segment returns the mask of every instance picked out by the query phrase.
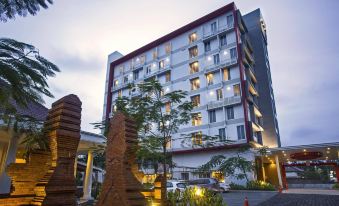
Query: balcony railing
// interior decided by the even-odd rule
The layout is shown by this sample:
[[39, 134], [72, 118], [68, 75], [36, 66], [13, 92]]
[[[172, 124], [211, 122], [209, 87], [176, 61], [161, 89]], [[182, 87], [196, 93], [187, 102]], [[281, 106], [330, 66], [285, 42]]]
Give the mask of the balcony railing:
[[214, 31], [204, 32], [203, 39], [207, 39], [212, 37], [220, 33], [228, 31], [233, 29], [234, 27], [234, 23], [230, 23], [230, 24], [223, 26], [219, 27], [218, 29]]
[[220, 64], [213, 64], [206, 67], [205, 68], [205, 73], [208, 73], [219, 69], [225, 67], [237, 64], [237, 58], [233, 58], [231, 59], [227, 59], [220, 62], [218, 63]]
[[228, 97], [218, 101], [209, 102], [207, 106], [207, 109], [210, 110], [226, 106], [237, 104], [241, 103], [241, 97], [239, 96], [234, 96], [232, 97]]

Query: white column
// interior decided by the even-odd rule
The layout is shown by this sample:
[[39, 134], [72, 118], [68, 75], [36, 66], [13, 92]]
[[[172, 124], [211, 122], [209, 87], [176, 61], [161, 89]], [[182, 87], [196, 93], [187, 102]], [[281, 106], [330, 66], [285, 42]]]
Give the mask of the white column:
[[0, 185], [0, 194], [9, 193], [10, 191], [11, 180], [5, 172], [6, 167], [10, 164], [15, 162], [16, 156], [17, 147], [18, 143], [18, 138], [16, 137], [12, 137], [9, 142], [7, 149], [7, 153], [5, 159], [2, 170], [1, 169], [0, 180], [1, 184]]
[[83, 199], [92, 199], [91, 194], [92, 179], [93, 165], [93, 151], [89, 150], [88, 152], [88, 156], [86, 170], [84, 181], [83, 188]]
[[78, 156], [76, 153], [74, 164], [74, 176], [76, 179], [77, 170]]
[[278, 156], [275, 156], [275, 159], [277, 171], [278, 178], [280, 187], [283, 187], [282, 180], [281, 171], [280, 167], [279, 160]]

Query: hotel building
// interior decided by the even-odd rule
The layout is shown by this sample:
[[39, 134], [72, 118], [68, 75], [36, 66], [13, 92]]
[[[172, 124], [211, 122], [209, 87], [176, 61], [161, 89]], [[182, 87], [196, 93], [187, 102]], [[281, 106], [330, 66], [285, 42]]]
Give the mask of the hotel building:
[[[196, 168], [205, 163], [214, 155], [221, 154], [229, 157], [236, 154], [237, 149], [247, 146], [256, 147], [263, 145], [271, 147], [280, 147], [280, 139], [271, 78], [270, 65], [267, 50], [267, 43], [266, 26], [259, 9], [243, 16], [232, 2], [231, 3], [188, 24], [132, 52], [124, 56], [117, 52], [112, 53], [108, 59], [103, 119], [110, 118], [114, 108], [115, 100], [120, 96], [132, 97], [142, 95], [139, 91], [128, 89], [128, 83], [139, 83], [152, 78], [156, 79], [163, 85], [165, 92], [177, 90], [184, 90], [188, 92], [187, 100], [191, 100], [195, 106], [192, 112], [192, 120], [189, 124], [181, 126], [178, 133], [172, 135], [171, 149], [176, 166], [172, 172], [173, 178], [184, 179], [191, 179], [214, 174], [195, 174]], [[202, 134], [213, 136], [219, 135], [219, 142], [209, 147], [200, 147]], [[185, 146], [178, 140], [181, 134], [191, 134], [192, 142]], [[250, 151], [240, 154], [250, 160], [255, 160], [254, 152]], [[232, 182], [238, 182], [230, 177]]]

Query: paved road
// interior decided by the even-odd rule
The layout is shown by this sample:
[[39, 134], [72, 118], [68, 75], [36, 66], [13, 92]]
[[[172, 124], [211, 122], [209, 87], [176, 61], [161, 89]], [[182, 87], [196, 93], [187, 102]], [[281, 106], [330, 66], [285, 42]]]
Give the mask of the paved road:
[[238, 190], [240, 191], [234, 190], [236, 191], [231, 191], [227, 193], [223, 193], [223, 197], [224, 201], [227, 205], [228, 206], [243, 206], [245, 197], [247, 197], [249, 202], [249, 205], [252, 206], [256, 206], [260, 203], [265, 201], [271, 198], [277, 194], [277, 192], [271, 191], [250, 191]]
[[258, 206], [338, 206], [339, 204], [339, 196], [337, 195], [333, 195], [311, 194], [295, 194], [281, 193], [283, 194], [278, 194], [266, 201], [259, 204]]

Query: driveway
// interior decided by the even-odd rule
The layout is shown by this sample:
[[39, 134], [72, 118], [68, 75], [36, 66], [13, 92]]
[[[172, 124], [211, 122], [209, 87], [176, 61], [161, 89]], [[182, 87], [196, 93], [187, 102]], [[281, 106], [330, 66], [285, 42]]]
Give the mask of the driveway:
[[310, 206], [338, 206], [339, 204], [339, 195], [330, 195], [308, 194], [295, 194], [281, 193], [283, 194], [278, 194], [266, 201], [259, 204], [258, 206]]
[[227, 205], [228, 206], [243, 206], [245, 197], [247, 197], [249, 202], [249, 205], [252, 206], [256, 206], [265, 201], [271, 198], [277, 194], [279, 194], [277, 192], [273, 191], [256, 191], [236, 190], [232, 190], [231, 192], [225, 193], [222, 194], [224, 201]]

